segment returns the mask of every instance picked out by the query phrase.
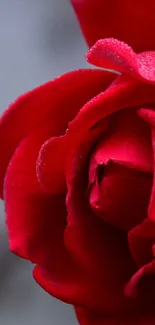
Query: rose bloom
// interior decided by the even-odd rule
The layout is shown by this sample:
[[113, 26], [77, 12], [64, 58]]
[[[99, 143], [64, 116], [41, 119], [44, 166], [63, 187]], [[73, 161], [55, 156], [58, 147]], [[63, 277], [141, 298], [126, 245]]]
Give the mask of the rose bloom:
[[145, 51], [150, 50], [154, 50], [155, 48], [154, 26], [155, 22], [155, 0], [128, 0], [130, 1], [122, 0], [70, 0], [74, 8], [80, 23], [81, 27], [86, 39], [89, 46], [92, 46], [99, 39], [110, 37], [116, 38], [129, 44], [137, 52]]
[[35, 264], [34, 271], [34, 278], [50, 294], [66, 302], [74, 305], [80, 325], [155, 325], [155, 308], [154, 304], [155, 292], [155, 196], [154, 173], [155, 129], [155, 52], [146, 52], [137, 54], [126, 44], [114, 39], [105, 39], [97, 42], [87, 54], [88, 61], [96, 66], [117, 71], [119, 74], [101, 69], [78, 70], [64, 75], [33, 90], [17, 99], [4, 113], [0, 121], [0, 139], [1, 159], [0, 168], [1, 194], [4, 200], [10, 248], [11, 251]]

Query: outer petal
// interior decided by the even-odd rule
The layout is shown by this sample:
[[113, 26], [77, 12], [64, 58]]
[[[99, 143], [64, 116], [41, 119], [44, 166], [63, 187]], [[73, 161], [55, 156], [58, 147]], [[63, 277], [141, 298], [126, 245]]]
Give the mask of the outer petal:
[[[50, 134], [50, 124], [47, 120], [41, 127], [35, 128], [33, 132], [21, 142], [18, 148], [14, 154], [9, 164], [5, 178], [4, 185], [4, 201], [10, 246], [11, 250], [24, 257], [36, 262], [42, 260], [42, 250], [40, 246], [46, 247], [46, 240], [48, 240], [48, 230], [50, 225], [53, 208], [55, 215], [57, 205], [61, 208], [58, 212], [58, 217], [60, 213], [61, 224], [64, 229], [66, 212], [64, 203], [65, 199], [64, 194], [53, 199], [48, 195], [41, 191], [36, 175], [36, 161], [39, 149], [42, 143]], [[54, 220], [54, 214], [53, 216], [53, 222]]]
[[122, 317], [118, 317], [117, 315], [113, 317], [109, 317], [103, 314], [102, 312], [101, 314], [94, 311], [83, 309], [79, 307], [75, 307], [75, 309], [79, 322], [80, 325], [154, 325], [155, 321], [155, 316], [148, 313], [148, 315], [142, 315], [141, 310], [140, 313], [136, 315], [135, 313]]
[[155, 42], [153, 32], [154, 28], [155, 14], [155, 4], [154, 0], [143, 1], [139, 0], [131, 0], [127, 2], [123, 0], [114, 0], [110, 1], [102, 0], [71, 0], [74, 7], [83, 31], [85, 37], [87, 41], [89, 46], [92, 46], [98, 39], [110, 37], [117, 38], [122, 41], [127, 42], [131, 46], [138, 52], [155, 49]]
[[47, 121], [41, 128], [39, 127], [20, 143], [19, 147], [12, 158], [6, 173], [4, 191], [5, 206], [10, 248], [13, 252], [22, 257], [28, 259], [32, 262], [39, 265], [35, 268], [34, 275], [36, 280], [51, 294], [67, 302], [76, 304], [82, 301], [87, 295], [87, 286], [83, 285], [87, 283], [87, 275], [83, 273], [73, 260], [67, 250], [64, 244], [64, 233], [66, 225], [66, 216], [65, 193], [58, 195], [48, 195], [42, 191], [36, 177], [36, 160], [41, 143], [50, 135], [50, 123]]
[[132, 48], [125, 43], [120, 41], [116, 39], [104, 39], [97, 41], [93, 47], [89, 51], [87, 54], [87, 58], [88, 62], [100, 67], [116, 70], [120, 72], [124, 72], [130, 74], [136, 78], [141, 79], [147, 81], [151, 83], [155, 83], [155, 51], [150, 52], [145, 52], [138, 55], [134, 52]]
[[[0, 150], [1, 154], [0, 173], [1, 196], [3, 191], [3, 181], [7, 166], [14, 152], [23, 138], [32, 131], [34, 127], [41, 123], [46, 119], [51, 120], [51, 136], [57, 136], [63, 134], [67, 128], [68, 122], [72, 120], [82, 106], [92, 97], [102, 90], [102, 83], [105, 79], [105, 73], [98, 70], [79, 70], [68, 73], [33, 90], [20, 97], [5, 111], [0, 120]], [[107, 75], [107, 86], [112, 81], [115, 76], [111, 74]]]

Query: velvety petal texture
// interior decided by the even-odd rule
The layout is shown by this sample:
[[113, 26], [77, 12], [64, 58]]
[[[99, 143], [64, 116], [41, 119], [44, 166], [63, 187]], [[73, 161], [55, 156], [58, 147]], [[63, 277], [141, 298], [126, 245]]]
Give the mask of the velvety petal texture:
[[74, 8], [78, 18], [84, 35], [89, 46], [92, 46], [97, 40], [105, 38], [111, 38], [111, 37], [119, 39], [121, 41], [128, 43], [137, 52], [151, 50], [155, 50], [155, 42], [153, 34], [155, 17], [155, 4], [154, 0], [147, 0], [149, 1], [141, 0], [132, 0], [128, 1], [120, 0], [114, 0], [110, 1], [102, 0], [70, 0]]
[[147, 80], [148, 82], [155, 83], [155, 52], [151, 51], [146, 52], [138, 54], [135, 53], [132, 48], [125, 43], [117, 40], [118, 39], [104, 39], [96, 42], [94, 46], [90, 50], [87, 54], [87, 58], [88, 62], [100, 67], [106, 68], [123, 72], [133, 75], [136, 78]]

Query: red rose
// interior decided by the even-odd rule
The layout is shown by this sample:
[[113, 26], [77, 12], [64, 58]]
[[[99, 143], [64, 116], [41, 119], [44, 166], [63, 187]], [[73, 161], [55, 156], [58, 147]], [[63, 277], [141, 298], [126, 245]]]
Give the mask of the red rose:
[[155, 197], [154, 174], [155, 126], [155, 52], [147, 52], [136, 55], [130, 47], [114, 39], [106, 39], [97, 42], [87, 55], [88, 61], [98, 66], [117, 70], [123, 74], [118, 75], [102, 70], [81, 70], [69, 73], [36, 89], [21, 97], [11, 105], [1, 118], [0, 130], [1, 168], [0, 172], [1, 190], [4, 198], [10, 246], [12, 251], [36, 264], [34, 271], [34, 277], [42, 287], [52, 295], [74, 305], [81, 325], [155, 325], [154, 299], [155, 291]]
[[75, 10], [84, 34], [89, 46], [92, 46], [99, 39], [110, 37], [116, 38], [129, 44], [137, 52], [146, 51], [155, 49], [154, 25], [155, 23], [155, 0], [131, 0], [127, 1], [123, 0], [70, 0]]

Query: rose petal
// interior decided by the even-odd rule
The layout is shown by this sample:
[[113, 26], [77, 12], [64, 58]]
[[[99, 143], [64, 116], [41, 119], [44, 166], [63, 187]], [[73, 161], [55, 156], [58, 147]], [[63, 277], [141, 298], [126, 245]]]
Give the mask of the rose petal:
[[10, 246], [11, 250], [20, 256], [28, 259], [34, 263], [38, 264], [34, 271], [34, 276], [37, 282], [48, 292], [58, 298], [70, 303], [84, 305], [90, 290], [89, 286], [90, 280], [87, 273], [82, 270], [80, 266], [76, 264], [68, 252], [64, 244], [64, 232], [66, 225], [65, 193], [62, 195], [48, 195], [42, 191], [37, 180], [35, 169], [36, 160], [41, 143], [46, 139], [50, 130], [50, 123], [46, 122], [42, 128], [38, 127], [37, 129], [21, 142], [13, 157], [7, 170], [5, 181], [5, 188], [4, 195]]
[[130, 109], [125, 109], [112, 116], [112, 120], [107, 134], [108, 135], [104, 134], [96, 146], [94, 151], [91, 156], [89, 172], [89, 183], [93, 182], [94, 177], [96, 173], [98, 166], [103, 165], [107, 165], [111, 161], [115, 162], [128, 167], [140, 170], [140, 171], [153, 172], [153, 154], [152, 145], [151, 132], [150, 128], [147, 123], [140, 118], [139, 117], [136, 110], [129, 108]]
[[130, 280], [126, 285], [124, 289], [125, 294], [130, 297], [134, 299], [136, 298], [143, 303], [145, 303], [145, 308], [149, 308], [151, 312], [152, 306], [154, 311], [154, 306], [155, 286], [155, 266], [154, 262], [149, 262], [151, 263], [146, 264], [135, 273]]
[[[155, 183], [153, 180], [153, 184], [151, 197], [148, 212], [148, 216], [149, 218], [144, 221], [145, 222], [136, 227], [132, 229], [129, 233], [129, 244], [132, 255], [134, 259], [137, 263], [139, 265], [143, 265], [147, 263], [153, 258], [154, 254], [155, 234], [155, 206], [154, 202], [155, 194]], [[155, 148], [155, 129], [154, 131], [155, 123], [155, 113], [152, 109], [148, 109], [142, 108], [144, 109], [140, 109], [138, 113], [145, 121], [149, 123], [152, 128], [152, 140], [153, 154], [154, 156]]]
[[124, 316], [120, 317], [117, 315], [110, 317], [107, 316], [103, 313], [98, 313], [92, 310], [84, 309], [80, 307], [75, 307], [75, 309], [79, 322], [80, 325], [154, 325], [155, 321], [155, 316], [150, 314], [151, 313], [145, 314], [141, 310], [139, 313], [135, 314], [135, 313], [128, 315], [128, 314]]
[[10, 245], [10, 249], [18, 255], [28, 259], [35, 263], [44, 263], [50, 260], [53, 264], [53, 272], [56, 278], [61, 274], [62, 276], [62, 266], [67, 260], [67, 252], [64, 246], [63, 241], [64, 232], [66, 225], [66, 217], [65, 194], [52, 196], [42, 191], [36, 177], [36, 161], [41, 143], [46, 139], [50, 131], [50, 123], [46, 122], [41, 128], [39, 127], [25, 139], [21, 143], [14, 155], [7, 170], [5, 181], [4, 193], [6, 214]]
[[75, 10], [78, 18], [85, 37], [90, 47], [99, 39], [107, 37], [113, 37], [125, 42], [129, 44], [135, 49], [133, 50], [140, 52], [150, 50], [154, 50], [155, 46], [154, 33], [153, 35], [155, 16], [155, 4], [154, 0], [148, 0], [147, 2], [139, 0], [131, 0], [127, 2], [123, 0], [115, 0], [111, 1], [99, 0], [71, 0]]
[[150, 124], [152, 131], [152, 145], [153, 149], [154, 165], [154, 179], [153, 184], [152, 191], [149, 208], [148, 215], [150, 220], [155, 221], [155, 111], [152, 109], [146, 109], [144, 108], [139, 110], [139, 115], [146, 121]]
[[[82, 274], [80, 269], [72, 260], [68, 258], [64, 255], [63, 259], [60, 263], [61, 265], [61, 269], [57, 270], [56, 277], [53, 276], [53, 269], [52, 262], [49, 258], [47, 265], [40, 265], [35, 267], [33, 273], [34, 278], [41, 287], [46, 291], [53, 296], [66, 302], [72, 304], [78, 304], [83, 305], [83, 301], [85, 300], [88, 293], [88, 286], [87, 282], [86, 275]], [[57, 252], [57, 259], [61, 258]], [[56, 263], [56, 260], [53, 262]]]
[[61, 193], [65, 190], [66, 190], [65, 167], [65, 158], [67, 154], [68, 147], [67, 138], [63, 137], [58, 137], [60, 138], [52, 138], [46, 141], [41, 148], [37, 161], [36, 166], [37, 164], [37, 175], [38, 179], [45, 190], [46, 191], [50, 193]]
[[[125, 235], [122, 231], [107, 225], [93, 214], [86, 197], [85, 193], [87, 185], [87, 156], [89, 152], [92, 141], [91, 135], [87, 140], [84, 139], [72, 160], [72, 167], [70, 175], [67, 180], [68, 182], [68, 193], [67, 206], [69, 215], [68, 216], [68, 226], [65, 233], [65, 242], [73, 257], [76, 261], [89, 276], [89, 294], [86, 299], [85, 306], [97, 309], [108, 313], [125, 310], [132, 308], [129, 301], [124, 298], [122, 285], [131, 274], [133, 274], [135, 265], [133, 263], [129, 253]], [[95, 142], [95, 136], [98, 137], [97, 130], [93, 131], [97, 133], [92, 136]]]
[[5, 111], [0, 120], [0, 145], [1, 159], [0, 170], [1, 196], [3, 191], [3, 181], [7, 166], [14, 152], [18, 146], [21, 140], [31, 132], [35, 126], [44, 122], [45, 118], [51, 120], [51, 136], [57, 136], [63, 134], [66, 130], [69, 121], [71, 121], [77, 113], [80, 108], [92, 97], [105, 88], [101, 84], [108, 86], [115, 76], [112, 74], [97, 70], [78, 70], [66, 74], [35, 89], [18, 98], [14, 103], [10, 105], [9, 109]]
[[[36, 161], [41, 144], [50, 134], [50, 122], [45, 122], [42, 128], [38, 127], [26, 138], [22, 141], [12, 158], [7, 171], [4, 184], [4, 199], [10, 245], [11, 250], [24, 257], [36, 261], [36, 256], [43, 253], [40, 244], [44, 249], [46, 245], [49, 227], [49, 222], [52, 222], [51, 216], [52, 214], [52, 209], [56, 209], [55, 205], [60, 208], [60, 216], [63, 221], [63, 231], [64, 229], [64, 216], [66, 216], [65, 203], [64, 205], [65, 195], [52, 198], [51, 196], [45, 194], [41, 189], [37, 180], [36, 173]], [[47, 220], [42, 216], [46, 216]], [[57, 211], [59, 217], [59, 210], [58, 212]], [[61, 223], [60, 228], [61, 230]]]
[[70, 145], [70, 150], [76, 152], [78, 146], [84, 138], [96, 128], [97, 129], [99, 124], [101, 120], [115, 112], [125, 108], [143, 104], [148, 102], [152, 104], [155, 98], [154, 86], [140, 83], [123, 75], [115, 79], [117, 80], [104, 92], [95, 97], [85, 105], [83, 107], [79, 112], [76, 117], [69, 125], [67, 135], [71, 138]]
[[104, 169], [103, 175], [101, 180], [91, 185], [89, 191], [89, 195], [90, 205], [96, 215], [103, 219], [107, 223], [117, 227], [126, 231], [128, 231], [141, 222], [146, 218], [151, 190], [152, 182], [152, 174], [139, 172], [131, 168], [128, 168], [118, 164], [114, 163], [109, 163]]
[[[68, 156], [66, 173], [67, 177], [68, 195], [67, 205], [69, 214], [68, 219], [68, 225], [65, 238], [66, 244], [76, 262], [89, 274], [92, 275], [90, 283], [90, 293], [85, 301], [85, 305], [98, 310], [104, 310], [110, 312], [118, 310], [132, 309], [129, 302], [125, 300], [122, 292], [120, 281], [124, 282], [126, 277], [135, 272], [136, 267], [131, 258], [124, 240], [116, 252], [113, 251], [117, 246], [118, 243], [111, 240], [112, 246], [112, 251], [103, 253], [102, 249], [106, 247], [110, 250], [111, 244], [103, 242], [105, 237], [103, 235], [104, 229], [101, 221], [94, 216], [91, 211], [85, 195], [87, 184], [87, 174], [88, 168], [87, 161], [88, 155], [95, 142], [105, 130], [107, 126], [107, 120], [102, 128], [103, 118], [109, 114], [125, 107], [129, 107], [137, 105], [141, 105], [141, 99], [143, 104], [148, 101], [152, 102], [154, 97], [154, 87], [141, 84], [132, 79], [121, 76], [113, 84], [109, 89], [92, 100], [85, 105], [74, 120], [70, 123], [68, 131], [68, 136], [73, 139], [70, 149], [70, 155]], [[108, 261], [112, 255], [112, 263], [114, 263], [113, 257], [116, 256], [117, 261], [115, 265], [102, 265], [102, 261]], [[108, 271], [113, 269], [118, 270], [117, 274], [112, 274]], [[120, 257], [122, 247], [125, 250]], [[122, 238], [119, 233], [118, 242]], [[128, 266], [123, 269], [124, 264]], [[122, 265], [125, 258], [126, 262]], [[102, 276], [105, 271], [105, 277]], [[95, 288], [92, 286], [95, 282]], [[114, 232], [116, 235], [116, 227]], [[109, 301], [113, 302], [109, 305]], [[121, 288], [120, 297], [119, 294]], [[107, 228], [106, 233], [108, 234]]]
[[143, 221], [143, 222], [132, 229], [131, 230], [128, 235], [129, 245], [132, 256], [138, 265], [141, 266], [148, 263], [152, 260], [153, 256], [153, 252], [152, 248], [155, 243], [155, 222], [147, 218]]
[[[81, 217], [86, 219], [85, 221], [85, 225], [79, 222], [79, 225], [76, 225], [77, 217], [72, 215], [71, 218], [75, 217], [75, 224], [69, 225], [66, 230], [65, 235], [65, 241], [68, 248], [76, 262], [83, 270], [83, 272], [87, 274], [89, 282], [82, 285], [87, 288], [87, 292], [90, 292], [85, 296], [84, 307], [94, 308], [99, 311], [103, 311], [106, 313], [113, 313], [125, 311], [132, 309], [132, 305], [130, 304], [130, 300], [126, 299], [123, 293], [123, 288], [125, 283], [135, 269], [129, 254], [125, 238], [122, 233], [111, 227], [109, 227], [100, 223], [93, 218], [91, 214], [87, 214], [87, 216], [83, 206], [81, 206], [81, 211], [84, 210], [84, 212]], [[67, 221], [70, 222], [70, 216]]]
[[[37, 175], [39, 180], [43, 186], [46, 191], [52, 193], [58, 193], [62, 192], [65, 187], [65, 177], [64, 170], [65, 160], [67, 153], [66, 137], [61, 137], [59, 138], [53, 138], [46, 142], [43, 146], [40, 152], [37, 163]], [[85, 103], [91, 99], [99, 93], [108, 87], [111, 82], [115, 77], [114, 74], [102, 71], [91, 70], [87, 70], [86, 69], [87, 73], [83, 71], [79, 76], [79, 81], [75, 83], [73, 79], [71, 88], [72, 92], [70, 94], [69, 101], [67, 104], [63, 93], [61, 93], [61, 111], [56, 112], [61, 120], [65, 120], [64, 116], [67, 112], [64, 110], [69, 110], [68, 115], [70, 114], [70, 118], [67, 118], [69, 122], [74, 116], [82, 107]], [[53, 121], [54, 117], [51, 112], [51, 118]], [[56, 124], [58, 123], [54, 120]], [[72, 136], [71, 141], [72, 143]], [[66, 126], [67, 129], [67, 123]]]
[[87, 54], [87, 58], [88, 62], [94, 65], [101, 67], [119, 71], [120, 72], [124, 72], [129, 74], [136, 78], [141, 79], [147, 81], [151, 83], [155, 83], [155, 52], [151, 51], [142, 53], [138, 55], [134, 52], [132, 48], [125, 43], [113, 38], [107, 39], [102, 39], [96, 42], [94, 46], [91, 48]]
[[137, 56], [136, 54], [130, 46], [125, 43], [113, 38], [106, 38], [104, 39], [98, 40], [90, 49], [87, 54], [87, 58], [88, 62], [94, 65], [119, 71], [122, 72], [126, 72], [131, 73], [137, 69], [137, 61], [136, 63]]
[[35, 269], [34, 273], [37, 281], [51, 294], [58, 298], [70, 303], [78, 303], [87, 296], [87, 284], [84, 288], [84, 282], [86, 285], [86, 276], [75, 263], [68, 252], [64, 244], [64, 233], [66, 225], [66, 216], [65, 193], [58, 195], [48, 195], [42, 191], [37, 180], [35, 169], [36, 160], [41, 143], [45, 140], [50, 130], [50, 126], [47, 121], [41, 128], [39, 127], [25, 139], [20, 144], [18, 149], [14, 154], [6, 173], [4, 194], [5, 202], [5, 207], [9, 238], [10, 248], [13, 252], [22, 257], [30, 260], [31, 262], [39, 264]]
[[148, 124], [138, 117], [136, 110], [129, 109], [125, 109], [118, 113], [113, 115], [113, 119], [106, 134], [102, 137], [96, 146], [90, 160], [89, 171], [89, 187], [90, 203], [93, 211], [105, 221], [125, 230], [129, 230], [144, 219], [147, 215], [147, 209], [152, 185], [153, 171], [153, 156], [152, 149], [151, 132]]

